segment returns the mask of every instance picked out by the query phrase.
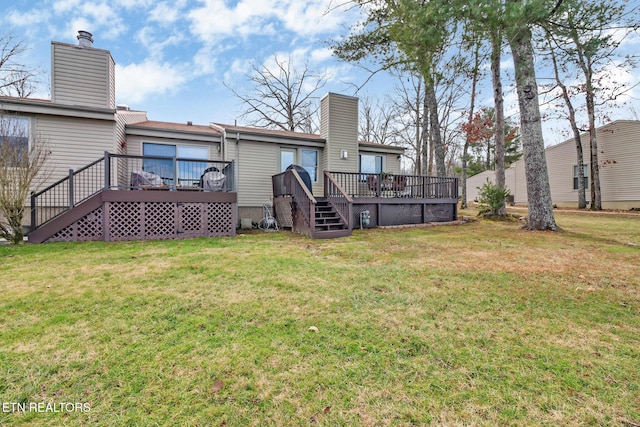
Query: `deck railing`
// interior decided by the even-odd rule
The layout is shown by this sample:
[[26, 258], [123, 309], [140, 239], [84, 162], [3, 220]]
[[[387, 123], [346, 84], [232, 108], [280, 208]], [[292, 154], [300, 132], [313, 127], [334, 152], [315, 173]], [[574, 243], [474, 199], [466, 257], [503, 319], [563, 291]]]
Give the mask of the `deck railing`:
[[353, 225], [351, 220], [352, 216], [352, 199], [345, 191], [342, 187], [329, 172], [324, 172], [324, 188], [325, 196], [329, 202], [331, 204], [347, 226], [350, 231]]
[[273, 176], [273, 190], [274, 198], [283, 197], [291, 197], [293, 205], [293, 225], [295, 229], [302, 234], [312, 237], [315, 229], [315, 206], [317, 202], [315, 198], [306, 186], [297, 171], [293, 169]]
[[[205, 191], [200, 179], [206, 170], [217, 170], [225, 176], [224, 191], [235, 191], [234, 172], [234, 163], [226, 161], [214, 161], [148, 156], [137, 156], [113, 154], [106, 152], [103, 157], [78, 170], [70, 169], [68, 175], [43, 190], [31, 193], [31, 231], [76, 206], [104, 189], [110, 189], [190, 191]], [[152, 176], [157, 177], [146, 185], [143, 180], [135, 180], [136, 175], [145, 178]]]
[[332, 172], [328, 172], [342, 189], [351, 197], [396, 197], [442, 199], [454, 199], [458, 197], [458, 179], [454, 177], [440, 177], [383, 173], [376, 174], [366, 173]]

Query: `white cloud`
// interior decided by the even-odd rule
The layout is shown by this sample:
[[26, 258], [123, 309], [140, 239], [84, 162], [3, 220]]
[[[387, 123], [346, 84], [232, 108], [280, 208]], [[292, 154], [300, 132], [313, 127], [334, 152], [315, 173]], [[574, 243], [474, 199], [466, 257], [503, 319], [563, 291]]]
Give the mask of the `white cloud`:
[[204, 0], [204, 6], [193, 10], [187, 15], [191, 22], [191, 29], [194, 34], [205, 40], [238, 34], [245, 36], [253, 34], [265, 34], [265, 31], [270, 32], [267, 21], [273, 8], [278, 8], [278, 5], [260, 0], [240, 0], [234, 8], [229, 8], [224, 0]]
[[154, 4], [156, 0], [116, 0], [116, 4], [125, 8], [130, 9], [136, 8], [138, 9], [144, 7], [148, 7]]
[[53, 3], [53, 9], [56, 14], [64, 13], [68, 11], [77, 8], [81, 4], [81, 0], [58, 0]]
[[334, 59], [333, 58], [333, 53], [332, 49], [328, 48], [319, 48], [321, 49], [316, 49], [310, 52], [309, 56], [312, 61], [317, 63], [326, 61]]
[[174, 93], [180, 89], [189, 79], [185, 69], [175, 65], [167, 63], [163, 63], [148, 59], [141, 63], [122, 66], [117, 66], [116, 73], [116, 92], [118, 96], [118, 103], [122, 102], [133, 105], [142, 103], [155, 95], [163, 95], [169, 93]]
[[142, 44], [153, 58], [162, 58], [164, 51], [167, 47], [178, 45], [184, 41], [185, 36], [176, 32], [170, 34], [166, 34], [166, 31], [161, 32], [163, 37], [159, 39], [157, 36], [156, 28], [147, 26], [142, 28], [137, 32], [135, 37], [138, 42]]
[[235, 59], [230, 66], [226, 71], [223, 76], [225, 83], [233, 87], [239, 80], [244, 80], [246, 75], [252, 71], [252, 65], [250, 59]]
[[47, 22], [50, 18], [50, 13], [46, 11], [42, 10], [33, 10], [22, 13], [15, 10], [11, 11], [7, 14], [6, 18], [11, 25], [22, 27], [25, 27], [37, 25]]
[[278, 16], [286, 28], [300, 35], [309, 35], [326, 33], [334, 31], [340, 27], [350, 15], [347, 11], [340, 9], [335, 9], [335, 2], [331, 0], [323, 0], [303, 1], [289, 0], [286, 8]]
[[193, 33], [204, 40], [218, 39], [230, 36], [239, 35], [243, 37], [254, 35], [266, 36], [278, 34], [281, 28], [305, 37], [334, 31], [347, 21], [353, 19], [353, 13], [343, 8], [334, 8], [335, 0], [276, 0], [269, 2], [262, 0], [241, 0], [230, 8], [225, 0], [204, 0], [204, 6], [191, 11], [188, 15]]
[[99, 35], [100, 39], [116, 39], [126, 31], [123, 19], [120, 15], [120, 10], [103, 1], [93, 3], [77, 0], [59, 0], [52, 3], [51, 7], [47, 9], [40, 5], [36, 8], [22, 13], [14, 11], [8, 14], [9, 22], [15, 26], [39, 26], [40, 30], [45, 29], [49, 32], [49, 36], [55, 39], [74, 40], [78, 30], [85, 30]]
[[196, 75], [215, 74], [217, 70], [218, 56], [215, 51], [213, 47], [209, 46], [204, 46], [194, 55], [193, 59], [194, 65], [193, 70], [193, 74]]
[[177, 21], [180, 17], [182, 13], [182, 6], [184, 5], [184, 1], [175, 1], [171, 3], [166, 2], [162, 2], [156, 5], [149, 13], [148, 21], [152, 22], [156, 22], [162, 25], [166, 25], [171, 24]]

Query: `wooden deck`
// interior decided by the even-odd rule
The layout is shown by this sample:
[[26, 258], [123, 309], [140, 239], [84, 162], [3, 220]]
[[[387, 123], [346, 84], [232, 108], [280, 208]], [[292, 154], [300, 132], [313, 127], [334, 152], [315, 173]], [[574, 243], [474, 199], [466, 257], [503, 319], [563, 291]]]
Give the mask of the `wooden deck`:
[[[104, 157], [77, 171], [70, 171], [69, 175], [40, 192], [31, 195], [31, 231], [28, 235], [28, 241], [32, 243], [97, 240], [111, 241], [122, 240], [149, 240], [217, 236], [232, 236], [236, 235], [237, 209], [237, 194], [234, 190], [233, 175], [233, 162], [175, 159], [141, 156], [113, 155], [106, 152]], [[208, 171], [219, 172], [218, 180], [224, 185], [212, 189], [206, 181]], [[149, 172], [154, 166], [158, 170], [163, 165], [163, 176]]]
[[344, 223], [344, 231], [341, 235], [350, 235], [353, 228], [369, 228], [381, 226], [415, 224], [434, 222], [448, 222], [457, 219], [458, 185], [457, 178], [420, 176], [399, 174], [369, 174], [334, 172], [325, 172], [324, 193], [321, 199], [297, 188], [304, 185], [293, 175], [286, 172], [273, 177], [274, 195], [274, 211], [281, 226], [289, 227], [300, 233], [316, 238], [322, 238], [322, 233], [315, 233], [314, 212], [318, 199], [325, 200], [339, 213]]
[[30, 243], [38, 243], [62, 241], [82, 241], [99, 240], [108, 241], [131, 240], [153, 240], [221, 236], [236, 236], [236, 212], [237, 194], [228, 192], [158, 191], [104, 190], [32, 231], [27, 238]]

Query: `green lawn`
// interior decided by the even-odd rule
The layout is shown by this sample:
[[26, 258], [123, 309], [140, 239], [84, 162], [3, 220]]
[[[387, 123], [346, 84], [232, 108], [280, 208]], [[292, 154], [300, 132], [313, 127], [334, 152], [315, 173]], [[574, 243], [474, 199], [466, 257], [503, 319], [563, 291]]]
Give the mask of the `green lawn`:
[[556, 218], [564, 233], [521, 231], [519, 223], [479, 221], [460, 226], [354, 231], [353, 237], [326, 241], [312, 240], [286, 232], [274, 233], [253, 232], [233, 238], [156, 242], [88, 243], [0, 246], [0, 402], [6, 410], [11, 404], [84, 403], [91, 411], [57, 412], [0, 412], [0, 425], [254, 426], [315, 425], [373, 426], [449, 425], [484, 426], [507, 425], [602, 425], [634, 427], [640, 424], [640, 216], [594, 215], [557, 212]]

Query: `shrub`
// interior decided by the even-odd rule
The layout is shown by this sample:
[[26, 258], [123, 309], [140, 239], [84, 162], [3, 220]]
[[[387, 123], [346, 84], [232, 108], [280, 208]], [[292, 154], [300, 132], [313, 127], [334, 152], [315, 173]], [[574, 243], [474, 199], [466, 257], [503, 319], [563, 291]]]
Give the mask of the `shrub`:
[[498, 186], [488, 180], [480, 187], [478, 187], [480, 200], [479, 199], [480, 206], [479, 215], [488, 216], [500, 216], [504, 214], [506, 205], [506, 200], [510, 195], [509, 189]]

